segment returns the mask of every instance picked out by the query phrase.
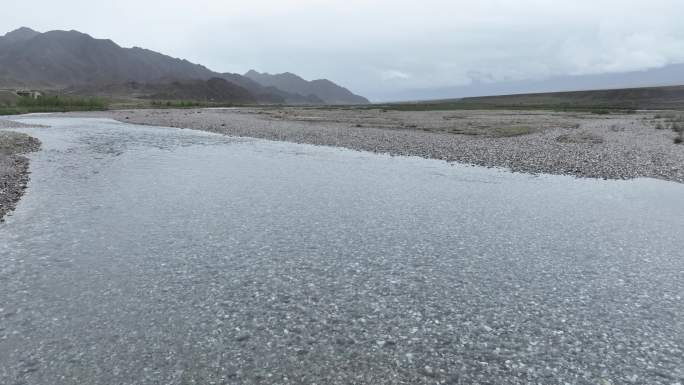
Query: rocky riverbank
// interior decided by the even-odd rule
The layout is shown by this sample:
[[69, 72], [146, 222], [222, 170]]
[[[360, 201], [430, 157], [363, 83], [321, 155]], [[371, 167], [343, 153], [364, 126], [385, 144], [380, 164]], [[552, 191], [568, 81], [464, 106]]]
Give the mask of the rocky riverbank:
[[14, 209], [17, 203], [23, 194], [29, 180], [29, 159], [21, 155], [30, 152], [40, 149], [40, 142], [36, 139], [24, 134], [5, 130], [3, 129], [12, 128], [25, 127], [24, 124], [0, 119], [0, 221], [4, 220], [5, 215]]

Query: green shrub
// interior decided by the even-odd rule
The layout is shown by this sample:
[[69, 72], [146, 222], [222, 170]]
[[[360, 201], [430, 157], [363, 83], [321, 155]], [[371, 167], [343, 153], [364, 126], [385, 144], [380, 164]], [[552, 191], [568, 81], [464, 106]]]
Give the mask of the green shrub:
[[18, 109], [19, 108], [13, 107], [0, 107], [0, 116], [5, 115], [17, 115], [21, 114], [26, 113], [26, 111]]

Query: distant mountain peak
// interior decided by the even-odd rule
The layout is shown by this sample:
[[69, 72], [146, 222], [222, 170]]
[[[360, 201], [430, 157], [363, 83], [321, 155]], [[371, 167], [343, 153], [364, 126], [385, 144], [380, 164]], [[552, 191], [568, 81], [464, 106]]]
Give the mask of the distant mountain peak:
[[298, 79], [302, 79], [303, 81], [303, 78], [291, 72], [283, 72], [285, 73], [279, 74], [282, 76], [294, 78]]
[[249, 70], [244, 76], [266, 87], [275, 87], [284, 91], [296, 94], [305, 95], [315, 95], [323, 100], [326, 104], [368, 104], [369, 102], [366, 98], [354, 94], [346, 88], [342, 87], [327, 79], [320, 79], [312, 81], [308, 81], [293, 73], [288, 72], [277, 74], [261, 73], [254, 70]]
[[34, 34], [38, 34], [40, 33], [28, 27], [22, 26], [6, 34], [6, 35], [17, 34], [24, 34], [29, 33]]
[[40, 34], [40, 33], [30, 28], [26, 27], [21, 27], [6, 34], [2, 38], [6, 40], [6, 41], [15, 42], [25, 41], [30, 39]]
[[39, 35], [48, 37], [53, 36], [68, 37], [86, 39], [92, 39], [97, 40], [89, 35], [85, 33], [75, 30], [71, 30], [67, 31], [63, 30], [52, 30]]

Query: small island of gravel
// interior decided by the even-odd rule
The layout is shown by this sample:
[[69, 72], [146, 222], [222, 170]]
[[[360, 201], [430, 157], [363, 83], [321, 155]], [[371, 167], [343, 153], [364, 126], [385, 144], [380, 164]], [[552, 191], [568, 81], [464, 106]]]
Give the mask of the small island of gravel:
[[4, 130], [10, 128], [14, 128], [25, 127], [26, 125], [12, 121], [0, 120], [0, 222], [4, 220], [5, 215], [14, 209], [17, 203], [23, 194], [29, 179], [29, 159], [21, 155], [23, 154], [35, 151], [40, 148], [40, 141], [25, 134]]

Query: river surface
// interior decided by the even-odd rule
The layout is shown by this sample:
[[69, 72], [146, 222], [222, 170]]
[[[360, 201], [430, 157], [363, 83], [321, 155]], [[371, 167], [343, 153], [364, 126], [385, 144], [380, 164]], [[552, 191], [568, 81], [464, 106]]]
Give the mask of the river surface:
[[31, 155], [31, 183], [15, 212], [0, 227], [0, 384], [183, 384], [286, 383], [615, 384], [680, 384], [684, 382], [684, 185], [656, 180], [609, 181], [518, 174], [416, 158], [393, 157], [341, 149], [221, 136], [197, 131], [129, 125], [108, 120], [30, 116], [19, 119], [52, 127], [19, 129], [42, 140], [43, 150]]

